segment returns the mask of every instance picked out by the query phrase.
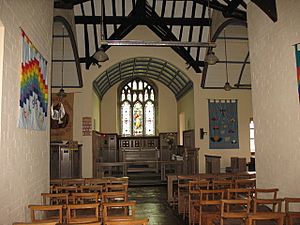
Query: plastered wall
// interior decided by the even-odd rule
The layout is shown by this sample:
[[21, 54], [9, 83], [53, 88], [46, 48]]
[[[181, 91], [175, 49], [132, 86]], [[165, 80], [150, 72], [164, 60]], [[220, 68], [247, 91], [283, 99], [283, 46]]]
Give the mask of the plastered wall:
[[100, 100], [95, 92], [93, 91], [92, 99], [93, 103], [92, 102], [93, 113], [92, 122], [93, 130], [100, 131], [100, 126], [101, 128], [100, 121], [100, 108], [101, 104]]
[[49, 130], [45, 131], [35, 131], [17, 128], [19, 100], [21, 60], [22, 56], [21, 33], [19, 26], [24, 30], [35, 46], [38, 49], [48, 62], [47, 72], [49, 85], [51, 77], [51, 51], [52, 29], [53, 1], [51, 0], [30, 1], [18, 0], [0, 0], [0, 32], [4, 32], [4, 50], [1, 44], [1, 38], [2, 34], [0, 34], [0, 54], [3, 54], [3, 71], [0, 72], [1, 79], [1, 116], [0, 179], [0, 200], [1, 204], [0, 209], [0, 225], [10, 225], [16, 221], [29, 221], [28, 204], [40, 203], [40, 193], [49, 191]]
[[300, 165], [299, 161], [300, 157], [300, 107], [297, 88], [295, 54], [293, 45], [300, 42], [300, 19], [299, 15], [300, 7], [300, 2], [295, 0], [276, 0], [277, 5], [278, 21], [275, 23], [270, 19], [255, 5], [251, 3], [248, 7], [248, 27], [250, 51], [252, 87], [253, 113], [255, 126], [257, 183], [258, 187], [276, 187], [280, 189], [279, 196], [300, 196], [300, 185], [299, 181], [300, 177]]

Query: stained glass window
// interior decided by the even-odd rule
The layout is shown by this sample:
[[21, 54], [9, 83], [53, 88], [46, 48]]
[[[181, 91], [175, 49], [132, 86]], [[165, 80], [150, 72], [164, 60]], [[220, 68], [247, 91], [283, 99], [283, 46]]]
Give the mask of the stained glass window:
[[121, 110], [122, 126], [122, 134], [128, 136], [126, 135], [131, 135], [131, 104], [130, 106], [129, 102], [125, 101], [121, 106]]
[[140, 78], [136, 78], [123, 85], [120, 93], [119, 100], [120, 98], [121, 131], [123, 136], [140, 136], [147, 135], [145, 136], [155, 135], [155, 119], [156, 107], [157, 103], [156, 92], [152, 85], [148, 82]]
[[155, 129], [154, 131], [155, 125], [155, 121], [154, 104], [150, 101], [148, 101], [145, 106], [145, 134], [148, 135], [154, 135], [155, 133]]
[[143, 135], [143, 107], [141, 103], [140, 102], [136, 102], [133, 108], [133, 134], [134, 136]]

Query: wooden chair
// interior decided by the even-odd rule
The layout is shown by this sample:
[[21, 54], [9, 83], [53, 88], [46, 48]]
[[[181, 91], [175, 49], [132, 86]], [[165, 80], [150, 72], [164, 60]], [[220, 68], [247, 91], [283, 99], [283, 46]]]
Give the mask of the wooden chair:
[[[86, 222], [82, 223], [72, 223], [72, 225], [102, 225], [102, 223], [100, 222]], [[62, 224], [57, 224], [60, 225]]]
[[[274, 224], [273, 222], [275, 221], [277, 222], [276, 224], [279, 225], [284, 225], [284, 221], [285, 215], [286, 214], [278, 212], [276, 213], [251, 213], [248, 215], [247, 224], [248, 225], [255, 225], [255, 222], [258, 221], [264, 222], [266, 225], [265, 221], [266, 222], [268, 221], [270, 223], [267, 223], [268, 224]], [[260, 224], [264, 224], [262, 223], [260, 223]]]
[[63, 186], [80, 186], [85, 184], [85, 179], [83, 178], [66, 178], [68, 179], [63, 179]]
[[67, 205], [67, 223], [71, 224], [78, 223], [83, 223], [85, 224], [91, 222], [99, 222], [99, 203], [93, 203], [91, 204], [71, 204]]
[[232, 189], [227, 189], [226, 191], [226, 195], [227, 199], [245, 199], [249, 198], [252, 199], [253, 195], [253, 189], [243, 188], [234, 188]]
[[62, 186], [63, 184], [63, 179], [51, 179], [50, 182], [50, 187], [51, 185], [54, 186]]
[[42, 198], [42, 204], [45, 205], [65, 205], [69, 203], [69, 194], [67, 193], [43, 193], [41, 194]]
[[69, 194], [73, 193], [78, 192], [79, 188], [78, 186], [55, 186], [53, 192], [56, 193], [69, 193]]
[[213, 180], [212, 183], [212, 189], [217, 190], [217, 189], [221, 189], [225, 190], [226, 189], [230, 189], [234, 187], [234, 185], [233, 180]]
[[[277, 199], [277, 195], [279, 190], [278, 188], [257, 188], [254, 190], [254, 194], [253, 198], [256, 199]], [[258, 211], [269, 211], [269, 208], [261, 202], [260, 204], [259, 202], [259, 206], [257, 210]], [[274, 212], [276, 211], [275, 208], [278, 203], [274, 202], [274, 204], [272, 208], [273, 213]], [[281, 207], [281, 202], [280, 204], [280, 209]]]
[[146, 218], [144, 219], [136, 219], [124, 221], [109, 221], [105, 222], [105, 225], [147, 225], [149, 221], [150, 220]]
[[200, 197], [201, 190], [208, 190], [209, 188], [209, 181], [205, 180], [201, 180], [199, 181], [189, 181], [188, 186], [188, 201], [186, 202], [184, 202], [183, 215], [185, 219], [185, 215], [187, 211], [188, 212], [189, 222], [191, 217], [192, 218], [191, 210], [192, 210], [194, 204], [199, 201]]
[[105, 185], [83, 185], [79, 187], [79, 191], [83, 193], [98, 193], [101, 197], [101, 195], [105, 190]]
[[98, 203], [99, 201], [99, 195], [96, 191], [96, 193], [72, 193], [70, 198], [72, 203], [75, 204], [83, 204]]
[[201, 190], [200, 193], [200, 197], [198, 201], [198, 202], [193, 205], [193, 209], [191, 211], [192, 216], [191, 220], [192, 224], [195, 224], [196, 220], [198, 220], [199, 225], [203, 224], [208, 225], [212, 225], [214, 220], [220, 218], [221, 210], [221, 199], [224, 199], [225, 190]]
[[103, 224], [105, 225], [107, 221], [108, 222], [113, 221], [118, 221], [116, 222], [131, 220], [135, 219], [136, 213], [136, 202], [134, 201], [128, 201], [126, 202], [109, 202], [103, 203]]
[[289, 225], [293, 225], [300, 224], [300, 212], [298, 211], [293, 211], [291, 208], [294, 206], [298, 206], [299, 208], [300, 202], [300, 198], [285, 198], [285, 205], [286, 221], [287, 219], [286, 224]]
[[[41, 222], [53, 222], [62, 223], [63, 221], [63, 206], [61, 205], [29, 205], [28, 208], [30, 209], [31, 221], [32, 222], [38, 223]], [[37, 217], [38, 212], [40, 216], [41, 215], [41, 219], [39, 219], [40, 217]]]
[[116, 192], [103, 192], [102, 194], [102, 198], [101, 198], [103, 203], [105, 202], [109, 202], [124, 201], [128, 201], [128, 193], [126, 192], [118, 192], [114, 191]]
[[256, 187], [256, 179], [254, 178], [250, 179], [240, 179], [234, 180], [235, 188], [248, 188], [255, 189]]
[[[285, 199], [281, 199], [275, 198], [277, 199], [254, 199], [253, 202], [253, 211], [254, 213], [258, 213], [263, 212], [263, 213], [272, 212], [281, 212], [282, 204], [282, 203], [284, 200]], [[273, 207], [270, 207], [271, 206]]]
[[121, 192], [128, 192], [128, 184], [122, 184], [124, 183], [118, 184], [119, 183], [115, 183], [111, 184], [106, 184], [105, 189], [108, 192], [118, 191]]
[[276, 199], [277, 197], [277, 196], [279, 189], [277, 188], [257, 188], [255, 189], [254, 190], [254, 198], [261, 199]]
[[11, 225], [57, 225], [57, 223], [55, 222], [35, 222], [31, 223], [21, 222], [16, 222]]
[[107, 178], [109, 182], [107, 183], [114, 184], [128, 184], [129, 178], [130, 177], [111, 177]]
[[178, 209], [178, 213], [179, 215], [183, 215], [184, 218], [185, 216], [185, 214], [188, 213], [189, 203], [189, 181], [196, 181], [197, 179], [197, 177], [193, 176], [191, 176], [181, 175], [177, 176], [178, 180], [177, 189], [178, 187], [177, 195]]
[[105, 186], [108, 182], [109, 184], [109, 179], [103, 178], [86, 178], [85, 180], [85, 184], [83, 185], [89, 185], [93, 186], [94, 185], [100, 185]]
[[221, 200], [221, 214], [220, 225], [229, 225], [236, 224], [234, 225], [246, 224], [246, 220], [250, 211], [250, 199], [224, 199], [226, 200]]

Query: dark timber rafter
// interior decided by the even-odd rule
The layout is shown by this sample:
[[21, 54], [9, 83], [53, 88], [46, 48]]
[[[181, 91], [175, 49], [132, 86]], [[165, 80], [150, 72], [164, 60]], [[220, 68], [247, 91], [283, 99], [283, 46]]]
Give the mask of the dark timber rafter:
[[[172, 32], [167, 26], [168, 25], [161, 23], [163, 24], [157, 25], [149, 25], [148, 27], [164, 41], [178, 41], [178, 40], [174, 34]], [[172, 47], [173, 50], [178, 54], [191, 66], [192, 66], [195, 71], [195, 72], [200, 73], [201, 71], [200, 67], [197, 65], [195, 61], [190, 54], [184, 47], [178, 46], [176, 47]], [[151, 9], [149, 5], [146, 6], [147, 14], [148, 15], [150, 14], [151, 17], [155, 18], [159, 17], [153, 9]]]
[[[172, 25], [193, 26], [209, 26], [209, 19], [207, 18], [183, 18], [179, 17], [167, 18], [150, 18], [146, 17], [142, 21], [138, 21], [139, 26], [140, 25], [144, 25], [155, 24], [155, 25], [163, 23], [167, 25]], [[106, 16], [104, 20], [105, 20], [105, 24], [109, 25], [110, 24], [117, 25], [115, 24], [129, 23], [135, 23], [137, 18], [133, 17], [117, 16]], [[78, 24], [99, 24], [101, 21], [101, 16], [75, 16], [75, 23]]]
[[[105, 8], [105, 0], [100, 0], [103, 4], [103, 8], [104, 24], [103, 29], [104, 39], [109, 40], [121, 40], [138, 25], [147, 25], [154, 33], [160, 37], [162, 41], [182, 41], [184, 36], [185, 29], [188, 28], [187, 41], [192, 41], [195, 32], [199, 29], [199, 35], [198, 42], [205, 41], [203, 37], [203, 27], [211, 25], [211, 20], [206, 17], [205, 11], [207, 10], [208, 0], [152, 0], [152, 5], [150, 6], [147, 0], [133, 0], [129, 3], [130, 0], [110, 0], [111, 10], [106, 16]], [[94, 0], [54, 0], [55, 8], [71, 8], [80, 3], [82, 11], [82, 15], [75, 16], [75, 24], [82, 24], [84, 28], [85, 50], [85, 55], [79, 62], [85, 62], [87, 69], [94, 62], [91, 56], [94, 52], [89, 52], [89, 46], [95, 45], [95, 52], [99, 49], [99, 42], [100, 38], [96, 31], [96, 25], [101, 24], [101, 16], [95, 14], [95, 8]], [[224, 16], [246, 21], [246, 11], [247, 6], [244, 0], [226, 0], [222, 3], [218, 0], [209, 0], [210, 7], [218, 11], [222, 12]], [[204, 67], [203, 59], [200, 59], [200, 52], [201, 48], [197, 47], [195, 56], [192, 55], [191, 47], [185, 48], [181, 46], [171, 47], [179, 55], [197, 72], [201, 72], [201, 67]], [[274, 21], [277, 19], [275, 0], [269, 0], [271, 5], [269, 6], [259, 0], [250, 0], [256, 4]], [[89, 15], [84, 14], [83, 4], [89, 2], [93, 12]], [[91, 38], [86, 28], [92, 25], [93, 29], [93, 43], [88, 43]], [[174, 26], [179, 27], [179, 35], [177, 36], [171, 31]], [[113, 32], [109, 37], [107, 32], [110, 24], [113, 28]], [[132, 6], [132, 10], [128, 15], [126, 12], [128, 7], [128, 3]], [[200, 14], [195, 10], [200, 4], [202, 8], [202, 12]], [[177, 2], [181, 2], [181, 11], [178, 13]], [[187, 11], [188, 6], [192, 2], [191, 12]], [[111, 46], [104, 46], [105, 51]], [[239, 9], [240, 5], [245, 10]], [[168, 5], [168, 1], [173, 3]], [[168, 11], [172, 14], [169, 16]], [[117, 9], [121, 6], [121, 10]]]

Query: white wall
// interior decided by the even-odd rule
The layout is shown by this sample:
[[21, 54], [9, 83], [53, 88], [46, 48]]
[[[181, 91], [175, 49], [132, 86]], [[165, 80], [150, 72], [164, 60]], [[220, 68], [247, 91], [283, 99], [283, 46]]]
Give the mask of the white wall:
[[41, 132], [17, 128], [19, 100], [21, 61], [22, 56], [21, 33], [19, 26], [24, 30], [35, 46], [38, 49], [48, 62], [47, 72], [48, 76], [48, 84], [50, 83], [51, 73], [51, 51], [52, 29], [53, 0], [30, 1], [18, 0], [0, 0], [0, 20], [4, 27], [4, 53], [0, 49], [0, 61], [2, 53], [4, 59], [3, 66], [2, 80], [1, 84], [1, 127], [0, 170], [0, 199], [1, 204], [0, 211], [0, 225], [11, 225], [15, 221], [29, 221], [28, 204], [36, 203], [40, 203], [40, 194], [49, 190], [49, 130]]
[[93, 126], [93, 130], [99, 131], [100, 133], [100, 108], [101, 104], [100, 100], [95, 92], [93, 91], [92, 99], [93, 103], [92, 102], [93, 113], [92, 122]]
[[300, 2], [295, 0], [277, 0], [278, 21], [274, 23], [255, 5], [251, 3], [248, 7], [248, 20], [252, 85], [253, 112], [255, 128], [257, 181], [258, 187], [276, 187], [280, 189], [280, 196], [300, 196], [300, 183], [298, 182], [300, 178], [300, 165], [299, 161], [300, 155], [300, 112], [296, 78], [297, 74], [294, 47], [293, 45], [300, 42], [300, 19], [299, 15], [300, 7]]

